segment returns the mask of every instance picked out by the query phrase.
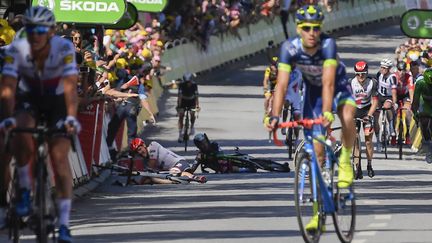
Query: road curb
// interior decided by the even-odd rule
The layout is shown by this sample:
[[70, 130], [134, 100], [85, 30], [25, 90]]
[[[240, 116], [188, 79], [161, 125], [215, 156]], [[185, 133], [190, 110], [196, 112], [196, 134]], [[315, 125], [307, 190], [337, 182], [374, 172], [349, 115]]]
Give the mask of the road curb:
[[108, 177], [110, 177], [111, 174], [109, 170], [103, 170], [98, 176], [92, 179], [86, 184], [82, 185], [77, 188], [73, 190], [73, 200], [75, 200], [83, 197], [94, 190], [100, 185], [104, 182], [105, 182]]

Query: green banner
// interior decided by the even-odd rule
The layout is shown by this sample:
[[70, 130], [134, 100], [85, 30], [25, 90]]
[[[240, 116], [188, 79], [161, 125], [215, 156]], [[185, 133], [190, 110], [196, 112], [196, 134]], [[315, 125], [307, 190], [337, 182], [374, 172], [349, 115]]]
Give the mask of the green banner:
[[401, 19], [400, 26], [403, 33], [409, 37], [416, 38], [425, 38], [429, 39], [432, 38], [432, 10], [418, 9], [413, 9], [408, 11], [403, 14]]
[[32, 0], [32, 6], [45, 6], [54, 12], [57, 22], [68, 23], [76, 23], [99, 24], [113, 24], [117, 23], [126, 11], [126, 2], [123, 0]]
[[137, 22], [138, 18], [138, 13], [137, 9], [132, 3], [128, 2], [127, 5], [127, 10], [122, 17], [119, 22], [113, 25], [104, 25], [104, 28], [107, 29], [127, 29], [131, 27]]
[[168, 2], [168, 0], [126, 0], [129, 2], [133, 3], [139, 11], [144, 12], [162, 12], [163, 10], [166, 6]]

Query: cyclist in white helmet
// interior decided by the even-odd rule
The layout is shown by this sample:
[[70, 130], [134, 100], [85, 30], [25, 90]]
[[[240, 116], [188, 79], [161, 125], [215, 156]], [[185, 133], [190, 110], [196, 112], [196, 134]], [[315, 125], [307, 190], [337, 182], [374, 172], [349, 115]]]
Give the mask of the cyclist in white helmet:
[[[390, 71], [393, 66], [393, 62], [389, 59], [385, 58], [380, 63], [380, 70], [377, 75], [378, 87], [378, 108], [382, 108], [389, 109], [388, 115], [389, 125], [390, 132], [393, 140], [395, 140], [395, 133], [393, 121], [394, 115], [397, 108], [397, 90], [396, 92], [397, 84], [397, 79], [395, 75]], [[374, 129], [375, 133], [379, 142], [379, 130], [380, 132], [379, 122], [374, 122]], [[374, 117], [374, 121], [379, 121], [379, 112], [375, 112]], [[377, 142], [377, 150], [380, 151], [381, 149], [381, 143]], [[394, 110], [390, 109], [392, 106]]]
[[[5, 63], [1, 81], [0, 96], [1, 100], [0, 111], [1, 117], [0, 129], [4, 131], [14, 126], [22, 128], [31, 128], [36, 126], [40, 117], [44, 116], [48, 127], [65, 127], [68, 134], [74, 134], [80, 131], [80, 124], [77, 119], [77, 88], [78, 72], [73, 44], [67, 40], [55, 35], [55, 27], [56, 23], [54, 15], [47, 7], [31, 7], [25, 12], [24, 21], [27, 38], [16, 39], [6, 51]], [[58, 242], [72, 242], [69, 226], [73, 180], [70, 165], [68, 159], [68, 153], [70, 149], [70, 139], [63, 136], [56, 136], [48, 139], [48, 149], [55, 173], [60, 228], [59, 229]], [[31, 183], [29, 162], [34, 158], [35, 150], [31, 134], [17, 134], [11, 142], [11, 153], [15, 158], [18, 165], [19, 183], [21, 190], [18, 203], [15, 212], [20, 216], [30, 215], [32, 208], [30, 197]], [[18, 76], [20, 80], [18, 87]]]

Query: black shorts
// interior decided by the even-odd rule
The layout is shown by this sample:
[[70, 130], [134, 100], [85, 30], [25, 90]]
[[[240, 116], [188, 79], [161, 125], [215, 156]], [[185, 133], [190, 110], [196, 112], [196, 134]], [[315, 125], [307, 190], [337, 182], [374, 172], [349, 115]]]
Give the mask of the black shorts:
[[378, 108], [381, 108], [384, 104], [386, 100], [388, 100], [392, 101], [392, 96], [383, 96], [379, 95], [378, 98]]
[[[365, 107], [360, 109], [358, 107], [356, 110], [355, 118], [359, 118], [362, 119], [367, 116], [371, 105]], [[356, 121], [356, 127], [359, 128], [360, 128], [363, 123], [363, 128], [365, 131], [368, 130], [371, 132], [373, 131], [373, 120], [372, 120], [365, 122], [361, 122], [357, 120]], [[372, 117], [371, 119], [373, 119]]]
[[355, 118], [359, 118], [361, 119], [368, 115], [368, 113], [370, 109], [371, 105], [361, 108], [358, 108], [356, 109]]
[[48, 127], [55, 127], [59, 121], [64, 120], [67, 115], [65, 100], [64, 95], [48, 96], [38, 96], [22, 95], [18, 95], [17, 100], [15, 114], [24, 113], [29, 113], [36, 121], [40, 121], [40, 119], [44, 119], [46, 122]]
[[181, 104], [182, 105], [178, 108], [195, 108], [196, 106], [196, 99], [182, 99]]
[[402, 95], [398, 95], [397, 98], [398, 102], [401, 101], [403, 101], [403, 103], [410, 102], [410, 100], [409, 93]]

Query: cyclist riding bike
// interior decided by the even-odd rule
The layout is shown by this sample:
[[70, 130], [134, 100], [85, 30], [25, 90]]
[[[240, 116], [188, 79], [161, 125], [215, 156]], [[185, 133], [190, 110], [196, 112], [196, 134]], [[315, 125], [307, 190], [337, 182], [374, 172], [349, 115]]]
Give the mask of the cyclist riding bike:
[[[179, 85], [178, 90], [177, 110], [179, 119], [178, 120], [179, 135], [178, 140], [179, 143], [183, 142], [183, 124], [185, 109], [199, 109], [199, 99], [198, 88], [197, 84], [193, 80], [193, 74], [189, 73], [183, 74], [183, 82]], [[190, 118], [191, 126], [189, 135], [193, 135], [195, 132], [194, 123], [195, 125], [195, 111], [192, 110], [190, 113], [191, 117]]]
[[403, 117], [405, 119], [404, 124], [405, 125], [404, 132], [405, 136], [403, 136], [405, 139], [405, 144], [409, 145], [411, 144], [409, 132], [409, 129], [412, 116], [411, 111], [411, 102], [413, 99], [414, 89], [413, 78], [411, 74], [407, 70], [407, 66], [405, 62], [401, 61], [397, 63], [397, 67], [398, 71], [394, 72], [397, 79], [397, 89], [396, 87], [397, 95], [397, 101], [399, 105], [401, 102], [406, 110], [402, 111], [405, 113], [400, 120], [401, 122]]
[[[378, 108], [389, 109], [387, 113], [387, 118], [389, 122], [389, 128], [392, 140], [393, 146], [396, 142], [396, 137], [393, 120], [394, 121], [395, 112], [398, 108], [397, 101], [397, 90], [396, 92], [397, 84], [397, 79], [395, 75], [389, 72], [393, 65], [392, 61], [389, 59], [383, 59], [380, 63], [380, 70], [377, 75], [378, 85]], [[376, 136], [378, 141], [382, 138], [379, 138], [380, 127], [378, 122], [376, 122], [374, 128]], [[379, 121], [379, 112], [375, 112], [374, 117], [375, 121]], [[381, 142], [377, 142], [377, 150], [382, 152]]]
[[[294, 120], [297, 121], [301, 119], [301, 114], [302, 110], [301, 106], [302, 98], [302, 94], [301, 94], [303, 86], [302, 75], [301, 71], [297, 68], [293, 67], [290, 76], [290, 80], [285, 97], [284, 109], [292, 105], [291, 111], [294, 113], [290, 115], [292, 115]], [[299, 136], [299, 128], [294, 128], [295, 137], [298, 138]], [[285, 111], [283, 115], [283, 120], [285, 121], [289, 111]], [[282, 134], [285, 135], [287, 129], [282, 129]], [[294, 141], [296, 145], [298, 141]]]
[[419, 124], [422, 134], [424, 140], [423, 145], [426, 151], [426, 158], [427, 163], [432, 163], [432, 68], [429, 68], [424, 71], [423, 75], [423, 79], [418, 79], [415, 86], [413, 101], [411, 106], [414, 116], [415, 121]]
[[[375, 174], [372, 167], [373, 149], [373, 144], [372, 140], [373, 138], [374, 120], [373, 115], [377, 107], [378, 100], [377, 85], [377, 81], [374, 79], [368, 76], [368, 64], [364, 61], [359, 61], [354, 65], [355, 77], [351, 81], [351, 86], [355, 99], [357, 106], [355, 117], [363, 120], [364, 122], [356, 121], [356, 126], [360, 128], [362, 122], [365, 138], [368, 176], [372, 178]], [[362, 178], [361, 160], [357, 166], [356, 173], [357, 171], [356, 178]]]
[[[9, 123], [19, 128], [34, 128], [43, 115], [48, 127], [65, 127], [68, 134], [79, 133], [81, 125], [76, 118], [78, 105], [77, 90], [78, 71], [75, 59], [75, 51], [73, 43], [54, 34], [56, 23], [53, 13], [47, 7], [30, 7], [25, 13], [24, 18], [25, 30], [28, 37], [14, 41], [6, 52], [5, 64], [1, 81], [1, 122], [0, 127], [3, 131], [10, 128]], [[69, 138], [62, 136], [56, 136], [48, 139], [48, 149], [55, 173], [60, 228], [59, 229], [58, 242], [72, 242], [69, 227], [73, 179], [68, 157], [71, 145]], [[31, 134], [24, 133], [15, 135], [11, 143], [11, 153], [15, 158], [18, 166], [19, 184], [21, 191], [16, 209], [16, 213], [20, 216], [27, 216], [32, 212], [30, 193], [32, 187], [29, 162], [33, 161], [35, 152], [34, 142]], [[18, 77], [20, 82], [17, 90]]]
[[[315, 118], [322, 117], [324, 121], [322, 125], [314, 126], [312, 132], [317, 136], [321, 136], [324, 132], [324, 127], [329, 127], [335, 118], [331, 110], [336, 110], [341, 120], [342, 126], [342, 142], [343, 146], [341, 150], [338, 177], [338, 187], [343, 188], [347, 188], [352, 184], [353, 178], [353, 171], [350, 159], [354, 142], [355, 126], [354, 121], [355, 103], [347, 86], [345, 67], [338, 59], [336, 48], [336, 43], [334, 39], [322, 33], [322, 24], [324, 17], [322, 10], [317, 5], [306, 5], [297, 10], [296, 15], [296, 21], [298, 37], [285, 41], [282, 45], [279, 61], [278, 86], [276, 87], [271, 119], [268, 128], [273, 130], [277, 127], [287, 88], [290, 81], [290, 76], [293, 64], [302, 72], [305, 85], [304, 104], [303, 118]], [[324, 154], [324, 148], [321, 144], [315, 143], [315, 150], [318, 160], [321, 165], [325, 161]], [[319, 217], [317, 209], [315, 215], [305, 228], [309, 231], [317, 230]]]
[[270, 66], [266, 68], [263, 81], [263, 86], [265, 99], [264, 106], [265, 112], [265, 116], [267, 116], [270, 114], [273, 97], [274, 90], [276, 86], [277, 82], [277, 78], [278, 70], [277, 66], [278, 62], [278, 57], [272, 57]]

